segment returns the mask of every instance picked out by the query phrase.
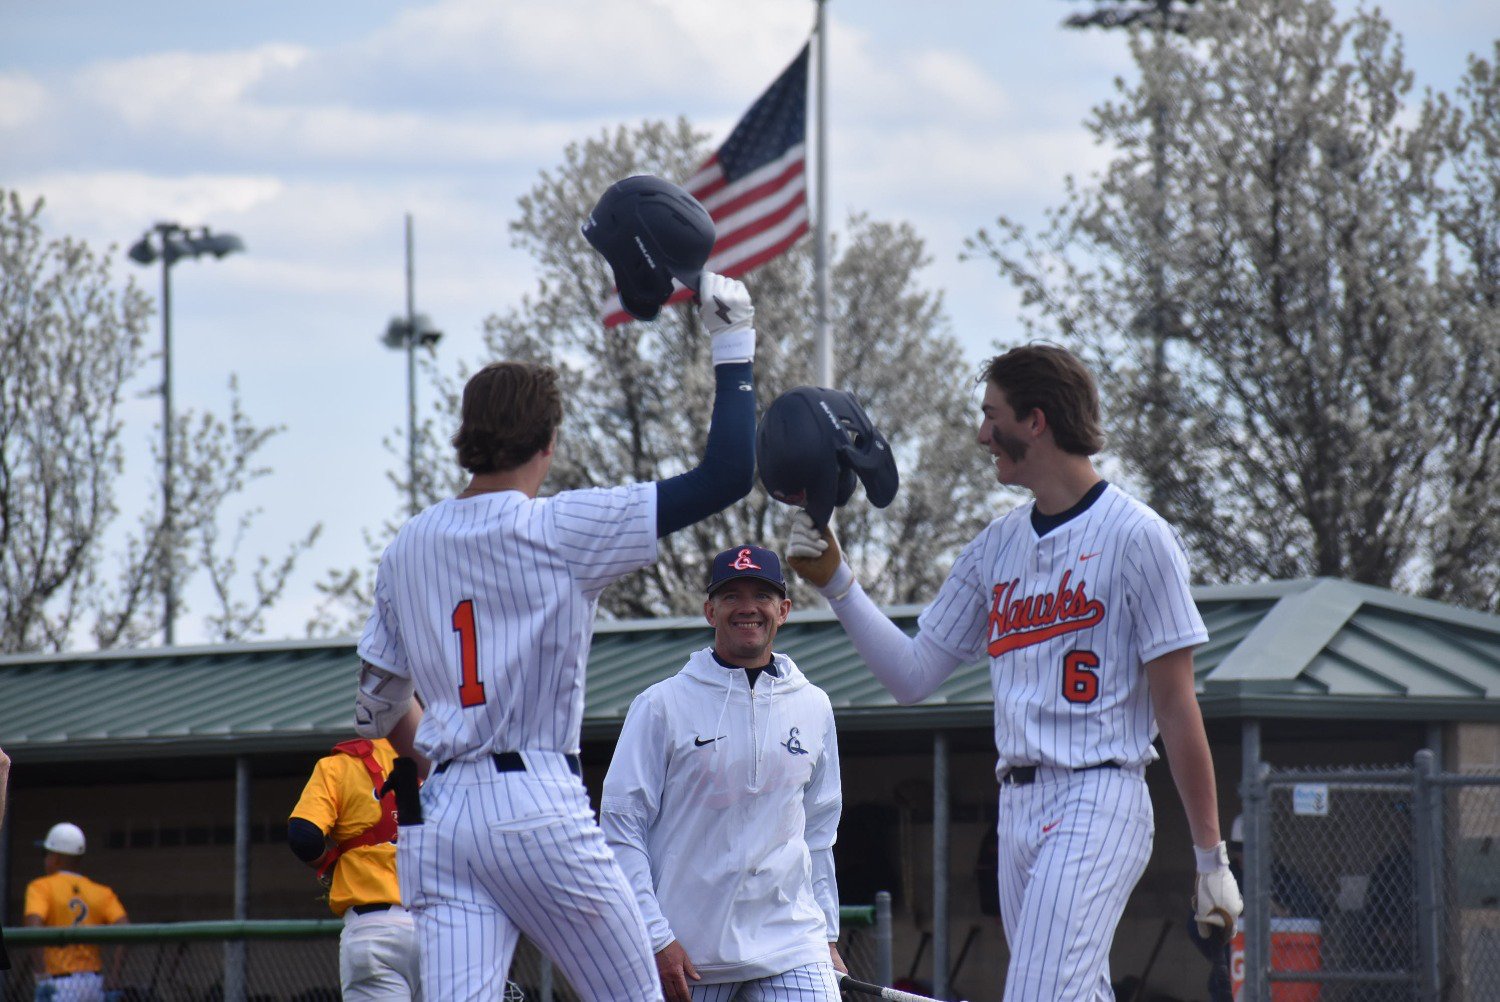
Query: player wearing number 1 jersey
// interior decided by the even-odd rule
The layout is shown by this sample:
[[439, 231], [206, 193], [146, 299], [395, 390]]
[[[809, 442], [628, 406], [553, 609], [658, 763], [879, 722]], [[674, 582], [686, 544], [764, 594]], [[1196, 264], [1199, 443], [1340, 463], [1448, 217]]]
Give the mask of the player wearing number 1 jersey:
[[[550, 465], [563, 406], [556, 373], [548, 367], [509, 362], [487, 366], [466, 384], [456, 445], [460, 463], [474, 475], [467, 490], [420, 513], [403, 526], [379, 563], [374, 609], [357, 649], [363, 660], [355, 724], [364, 737], [391, 735], [399, 750], [415, 722], [415, 750], [434, 765], [421, 793], [423, 823], [414, 825], [402, 810], [397, 862], [403, 902], [415, 917], [421, 949], [424, 996], [445, 1002], [492, 998], [503, 981], [520, 932], [540, 946], [585, 999], [660, 1000], [655, 960], [634, 895], [593, 818], [578, 764], [585, 674], [597, 599], [608, 584], [656, 559], [657, 538], [713, 514], [746, 495], [753, 483], [754, 410], [752, 305], [741, 283], [705, 272], [699, 289], [701, 322], [711, 335], [717, 392], [704, 457], [698, 467], [670, 480], [537, 496]], [[414, 690], [424, 709], [410, 705]]]
[[999, 898], [1011, 955], [1005, 987], [1006, 1002], [1070, 1002], [1111, 998], [1108, 952], [1127, 898], [1148, 862], [1155, 824], [1143, 769], [1157, 757], [1152, 743], [1160, 732], [1191, 830], [1197, 856], [1197, 922], [1228, 932], [1241, 908], [1220, 832], [1213, 765], [1194, 689], [1191, 649], [1208, 638], [1189, 591], [1186, 557], [1172, 528], [1151, 509], [1100, 478], [1089, 457], [1102, 448], [1097, 392], [1091, 375], [1072, 354], [1050, 345], [1029, 345], [996, 357], [988, 365], [978, 442], [991, 453], [1000, 483], [1028, 488], [1035, 498], [991, 523], [961, 552], [936, 598], [920, 615], [918, 636], [910, 639], [876, 609], [858, 586], [830, 531], [817, 532], [800, 512], [788, 549], [789, 563], [821, 589], [871, 669], [901, 703], [925, 699], [960, 665], [988, 655], [994, 695], [999, 799]]

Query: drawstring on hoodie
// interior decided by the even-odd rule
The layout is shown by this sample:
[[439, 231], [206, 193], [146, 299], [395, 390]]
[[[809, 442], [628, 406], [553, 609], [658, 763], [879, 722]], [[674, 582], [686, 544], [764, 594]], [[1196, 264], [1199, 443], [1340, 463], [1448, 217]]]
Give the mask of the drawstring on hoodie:
[[[732, 687], [733, 673], [727, 670], [723, 673], [725, 681], [725, 696], [712, 733], [716, 736], [720, 734], [722, 725], [732, 696]], [[720, 741], [714, 740], [713, 754], [717, 757]]]

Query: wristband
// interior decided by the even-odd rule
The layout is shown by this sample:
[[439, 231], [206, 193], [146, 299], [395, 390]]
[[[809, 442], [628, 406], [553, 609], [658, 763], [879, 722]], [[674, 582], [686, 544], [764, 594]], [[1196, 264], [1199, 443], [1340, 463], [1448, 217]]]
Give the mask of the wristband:
[[752, 327], [746, 326], [738, 328], [732, 328], [713, 335], [711, 339], [712, 360], [714, 365], [753, 361], [755, 346], [755, 333]]
[[1194, 845], [1197, 872], [1201, 874], [1213, 873], [1228, 868], [1229, 864], [1226, 844], [1222, 840], [1209, 849], [1203, 849]]
[[839, 565], [828, 582], [817, 589], [821, 595], [831, 602], [836, 602], [845, 599], [856, 583], [853, 573], [847, 562], [841, 560]]

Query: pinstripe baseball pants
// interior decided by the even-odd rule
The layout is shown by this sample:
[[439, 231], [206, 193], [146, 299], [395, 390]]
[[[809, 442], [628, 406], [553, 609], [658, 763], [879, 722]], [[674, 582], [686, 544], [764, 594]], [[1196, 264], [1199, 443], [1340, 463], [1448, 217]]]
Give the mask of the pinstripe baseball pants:
[[702, 985], [692, 985], [692, 1002], [839, 1002], [840, 996], [836, 972], [830, 963], [820, 963], [793, 969], [783, 973], [749, 981]]
[[1004, 1002], [1107, 1002], [1114, 999], [1109, 976], [1109, 951], [1127, 900], [1149, 861], [1155, 824], [1149, 793], [1141, 770], [1103, 768], [1084, 771], [1042, 767], [1030, 785], [1000, 785], [998, 818], [999, 900], [1010, 953]]
[[566, 758], [558, 753], [521, 752], [528, 769], [500, 774], [488, 757], [474, 762], [456, 761], [423, 784], [424, 825], [402, 827], [398, 843], [398, 872], [404, 904], [414, 915], [422, 953], [422, 988], [426, 999], [461, 1002], [493, 999], [503, 984], [520, 934], [525, 934], [548, 956], [585, 1000], [657, 1002], [662, 999], [654, 959], [633, 892], [598, 830], [581, 780], [568, 769]]

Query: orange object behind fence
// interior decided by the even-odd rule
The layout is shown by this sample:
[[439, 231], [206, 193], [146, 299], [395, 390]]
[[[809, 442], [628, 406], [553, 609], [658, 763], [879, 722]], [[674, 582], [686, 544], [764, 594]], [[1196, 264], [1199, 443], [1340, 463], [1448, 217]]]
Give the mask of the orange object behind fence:
[[[1270, 968], [1278, 973], [1321, 971], [1321, 923], [1315, 919], [1272, 917], [1270, 921]], [[1319, 1002], [1322, 984], [1315, 982], [1271, 982], [1271, 1002]], [[1244, 984], [1245, 962], [1244, 932], [1237, 932], [1231, 943], [1230, 969], [1234, 999], [1239, 1002]]]

